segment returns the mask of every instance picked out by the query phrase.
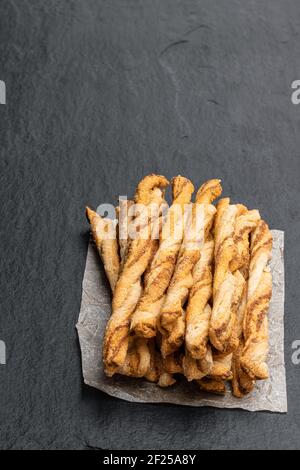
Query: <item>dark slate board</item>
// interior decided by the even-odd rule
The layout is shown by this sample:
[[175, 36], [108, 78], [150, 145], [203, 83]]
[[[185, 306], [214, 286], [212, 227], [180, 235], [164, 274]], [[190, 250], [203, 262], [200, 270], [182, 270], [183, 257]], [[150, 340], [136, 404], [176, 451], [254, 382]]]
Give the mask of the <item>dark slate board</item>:
[[[144, 448], [148, 449], [297, 448], [300, 440], [300, 410], [299, 403], [300, 367], [291, 363], [291, 343], [300, 337], [299, 294], [300, 248], [299, 241], [300, 107], [291, 104], [291, 82], [300, 78], [299, 40], [300, 8], [298, 0], [233, 1], [187, 0], [94, 0], [2, 1], [0, 5], [0, 77], [7, 85], [7, 105], [0, 105], [1, 133], [1, 232], [2, 260], [0, 274], [1, 290], [0, 340], [7, 342], [7, 365], [0, 365], [0, 448], [85, 448], [89, 446], [117, 449]], [[289, 413], [284, 415], [213, 409], [191, 409], [174, 406], [131, 404], [110, 397], [82, 385], [79, 350], [75, 326], [80, 306], [81, 285], [88, 242], [88, 226], [84, 217], [84, 205], [115, 201], [118, 194], [125, 194], [148, 172], [160, 172], [169, 177], [179, 173], [191, 177], [197, 185], [209, 177], [222, 177], [225, 194], [252, 207], [258, 207], [272, 227], [286, 232], [286, 357]]]

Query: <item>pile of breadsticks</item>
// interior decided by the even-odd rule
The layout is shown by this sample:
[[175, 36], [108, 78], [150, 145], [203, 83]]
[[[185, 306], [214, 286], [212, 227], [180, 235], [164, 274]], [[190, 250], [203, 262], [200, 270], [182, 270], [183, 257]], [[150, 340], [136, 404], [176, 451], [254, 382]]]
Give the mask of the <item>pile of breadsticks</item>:
[[[138, 184], [133, 201], [121, 200], [118, 208], [116, 220], [104, 218], [87, 207], [87, 214], [94, 240], [112, 290], [112, 313], [106, 328], [103, 347], [104, 371], [109, 377], [116, 373], [132, 377], [142, 377], [163, 387], [174, 385], [176, 373], [184, 375], [188, 381], [195, 381], [202, 391], [225, 394], [225, 382], [230, 380], [234, 396], [242, 397], [253, 389], [256, 381], [268, 378], [268, 367], [266, 362], [268, 353], [268, 310], [272, 292], [272, 278], [268, 264], [271, 257], [272, 236], [267, 224], [262, 220], [257, 210], [248, 210], [243, 204], [231, 204], [230, 198], [221, 198], [215, 206], [212, 202], [221, 196], [222, 188], [219, 179], [209, 180], [201, 186], [192, 202], [194, 187], [190, 180], [179, 175], [172, 179], [172, 203], [168, 207], [165, 200], [165, 191], [169, 183], [166, 177], [152, 174], [147, 176]], [[152, 205], [169, 208], [164, 211], [150, 211]], [[137, 236], [130, 238], [130, 227], [134, 225]], [[133, 206], [144, 207], [133, 214], [130, 210]], [[119, 236], [126, 225], [126, 236]], [[154, 226], [159, 236], [153, 236]], [[190, 208], [186, 217], [186, 207]]]

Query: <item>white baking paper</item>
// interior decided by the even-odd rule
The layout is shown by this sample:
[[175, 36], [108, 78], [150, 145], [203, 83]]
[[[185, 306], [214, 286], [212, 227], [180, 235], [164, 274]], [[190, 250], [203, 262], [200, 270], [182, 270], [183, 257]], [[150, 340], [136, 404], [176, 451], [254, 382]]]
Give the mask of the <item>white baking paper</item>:
[[232, 395], [229, 386], [225, 396], [219, 396], [200, 391], [195, 384], [187, 382], [182, 376], [173, 387], [163, 389], [154, 384], [142, 379], [136, 379], [118, 375], [111, 378], [105, 376], [102, 363], [102, 342], [106, 324], [111, 312], [111, 296], [100, 259], [93, 242], [89, 242], [86, 264], [83, 281], [81, 309], [77, 326], [81, 350], [83, 375], [85, 383], [115, 397], [132, 402], [149, 403], [169, 403], [190, 406], [210, 406], [222, 408], [240, 408], [251, 411], [267, 410], [274, 412], [287, 412], [287, 401], [284, 356], [284, 258], [283, 254], [284, 242], [284, 232], [277, 230], [273, 230], [273, 256], [270, 264], [273, 276], [273, 293], [269, 312], [270, 350], [268, 362], [270, 373], [270, 379], [263, 381], [258, 381], [255, 389], [252, 393], [241, 399], [236, 398]]

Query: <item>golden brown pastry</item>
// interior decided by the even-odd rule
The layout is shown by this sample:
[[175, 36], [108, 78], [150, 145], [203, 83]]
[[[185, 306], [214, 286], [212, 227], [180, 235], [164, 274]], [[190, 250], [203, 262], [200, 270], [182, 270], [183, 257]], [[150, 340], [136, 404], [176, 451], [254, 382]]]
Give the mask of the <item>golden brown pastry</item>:
[[212, 295], [212, 285], [213, 281], [212, 272], [212, 267], [214, 248], [214, 240], [210, 233], [216, 211], [215, 207], [211, 204], [213, 200], [221, 195], [222, 188], [219, 180], [210, 180], [203, 185], [197, 193], [197, 204], [204, 204], [204, 236], [205, 242], [200, 251], [200, 258], [193, 268], [193, 285], [190, 291], [186, 313], [186, 332], [185, 336], [186, 348], [190, 356], [196, 359], [202, 359], [206, 357], [209, 327], [211, 312], [208, 302]]
[[121, 274], [117, 282], [114, 293], [112, 307], [112, 314], [106, 328], [104, 341], [103, 354], [105, 369], [107, 374], [112, 375], [116, 369], [124, 364], [128, 347], [129, 337], [129, 328], [130, 318], [135, 308], [141, 293], [141, 287], [139, 282], [149, 262], [153, 252], [152, 245], [155, 241], [150, 238], [151, 231], [158, 217], [158, 212], [154, 218], [151, 206], [154, 204], [160, 206], [164, 200], [164, 194], [162, 189], [169, 185], [165, 177], [158, 175], [148, 175], [138, 185], [135, 198], [135, 202], [143, 206], [140, 214], [135, 219], [135, 223], [139, 228], [136, 238], [131, 241], [127, 257]]
[[161, 388], [166, 388], [171, 386], [175, 384], [176, 382], [176, 381], [172, 375], [165, 371], [163, 371], [160, 375], [159, 377], [158, 384]]
[[227, 381], [232, 379], [233, 375], [232, 374], [231, 368], [232, 364], [232, 354], [230, 354], [226, 356], [218, 356], [217, 354], [213, 354], [213, 365], [209, 375], [210, 378], [214, 380], [223, 380]]
[[188, 381], [198, 380], [210, 374], [212, 370], [213, 364], [213, 359], [211, 349], [209, 345], [207, 345], [206, 350], [206, 354], [204, 358], [200, 359], [195, 359], [190, 355], [188, 351], [186, 351], [182, 361], [183, 368], [183, 372]]
[[225, 382], [221, 381], [214, 380], [210, 378], [204, 377], [203, 379], [196, 381], [200, 389], [209, 393], [212, 393], [220, 395], [225, 395], [226, 391]]
[[[116, 242], [116, 231], [114, 222], [109, 219], [103, 219], [96, 213], [88, 208], [86, 210], [88, 219], [90, 220], [94, 239], [104, 265], [105, 271], [110, 283], [111, 288], [113, 292], [120, 273], [119, 265], [118, 246]], [[130, 338], [128, 350], [124, 364], [115, 371], [121, 374], [134, 377], [142, 377], [148, 371], [150, 359], [150, 354], [146, 343], [135, 338]], [[122, 243], [119, 238], [121, 259], [121, 265], [127, 249], [128, 239], [123, 238]], [[109, 234], [105, 231], [110, 230]], [[107, 235], [111, 238], [106, 239]], [[120, 224], [120, 217], [118, 219]], [[119, 216], [119, 211], [117, 211]]]
[[232, 368], [232, 373], [233, 377], [231, 382], [232, 390], [233, 395], [238, 398], [241, 398], [252, 391], [254, 387], [255, 381], [249, 377], [248, 373], [245, 373], [241, 366], [240, 359], [242, 352], [244, 348], [244, 342], [245, 341], [241, 340], [238, 349], [233, 353]]
[[131, 328], [137, 335], [149, 338], [156, 335], [157, 327], [157, 320], [164, 297], [165, 292], [169, 285], [174, 269], [176, 261], [181, 244], [183, 233], [183, 213], [184, 205], [189, 203], [194, 189], [193, 185], [188, 179], [181, 176], [177, 176], [172, 180], [173, 192], [173, 203], [168, 212], [166, 220], [162, 228], [160, 243], [158, 250], [153, 259], [144, 281], [145, 283], [143, 294], [140, 299], [136, 309], [131, 318]]
[[212, 267], [214, 246], [214, 242], [212, 236], [206, 240], [200, 252], [200, 258], [193, 268], [193, 285], [190, 291], [186, 313], [186, 331], [185, 335], [186, 349], [194, 359], [201, 359], [205, 357], [208, 338], [209, 328], [211, 313], [211, 309], [208, 303], [212, 295], [212, 285], [213, 281], [212, 272]]
[[225, 352], [228, 351], [228, 343], [232, 336], [234, 325], [234, 320], [231, 309], [234, 296], [236, 283], [235, 278], [229, 271], [220, 286], [214, 299], [209, 334], [210, 340], [213, 346], [221, 352]]
[[230, 268], [230, 264], [235, 254], [235, 246], [233, 240], [235, 226], [235, 222], [238, 211], [237, 205], [229, 205], [229, 198], [220, 200], [217, 206], [217, 212], [214, 229], [215, 241], [214, 255], [215, 263], [215, 267], [213, 289], [213, 305], [209, 335], [211, 343], [218, 351], [223, 352], [228, 348], [228, 343], [232, 335], [234, 326], [234, 318], [231, 307], [235, 290], [235, 278], [232, 274]]
[[193, 268], [193, 285], [189, 293], [189, 297], [186, 314], [186, 325], [185, 342], [186, 352], [183, 361], [184, 374], [188, 381], [193, 380], [200, 379], [211, 372], [213, 363], [211, 349], [208, 345], [208, 337], [211, 312], [211, 308], [208, 303], [212, 294], [212, 267], [214, 247], [214, 241], [210, 233], [216, 211], [215, 207], [211, 204], [215, 198], [220, 196], [222, 191], [220, 180], [210, 180], [203, 185], [198, 192], [197, 197], [197, 203], [204, 204], [204, 236], [205, 242], [200, 251], [200, 258]]
[[165, 301], [162, 308], [159, 324], [162, 335], [162, 344], [161, 348], [162, 356], [165, 357], [178, 349], [181, 345], [184, 339], [185, 331], [185, 313], [183, 306], [188, 297], [189, 291], [194, 282], [193, 274], [193, 270], [200, 257], [200, 251], [204, 243], [204, 238], [209, 232], [212, 222], [212, 218], [215, 212], [214, 207], [205, 202], [210, 202], [220, 193], [221, 189], [219, 180], [210, 180], [201, 187], [196, 196], [196, 200], [192, 207], [186, 224], [184, 236], [171, 282], [167, 292]]
[[[189, 308], [191, 308], [195, 314], [194, 318], [187, 320], [187, 325], [185, 337], [187, 352], [195, 359], [201, 359], [205, 357], [207, 351], [208, 337], [211, 314], [211, 306], [207, 303], [211, 294], [212, 290], [211, 274], [208, 267], [203, 274], [202, 279], [202, 283], [199, 290], [201, 289], [201, 299], [199, 299], [199, 308], [198, 313], [192, 303], [188, 305], [187, 312], [189, 312]], [[204, 307], [202, 307], [206, 299], [207, 301]], [[197, 312], [198, 316], [196, 317]], [[200, 291], [199, 296], [200, 298]]]
[[243, 294], [246, 283], [246, 281], [240, 270], [238, 270], [233, 273], [235, 279], [235, 283], [234, 292], [232, 298], [231, 309], [232, 331], [231, 336], [228, 341], [222, 352], [219, 352], [219, 355], [225, 356], [233, 352], [238, 348], [239, 342], [239, 335], [238, 330], [240, 326], [237, 319], [239, 308], [243, 298]]
[[162, 364], [165, 371], [171, 374], [181, 373], [183, 372], [182, 365], [183, 355], [180, 351], [176, 351], [176, 352], [167, 356], [165, 357], [167, 358], [162, 358]]
[[[196, 203], [201, 204], [209, 205], [222, 194], [221, 180], [219, 179], [212, 179], [207, 181], [202, 185], [198, 191], [196, 198]], [[209, 227], [209, 231], [210, 229], [212, 227]]]
[[233, 239], [235, 228], [235, 221], [238, 213], [238, 209], [236, 205], [229, 205], [230, 201], [228, 197], [224, 199], [221, 199], [217, 205], [217, 211], [214, 228], [215, 244], [214, 252], [215, 262], [214, 283], [213, 287], [214, 293], [214, 298], [217, 294], [217, 292], [225, 278], [227, 273], [230, 272], [229, 265], [235, 254], [235, 247]]
[[250, 263], [248, 284], [247, 307], [244, 328], [245, 346], [240, 361], [242, 369], [253, 379], [266, 379], [269, 375], [266, 361], [268, 353], [268, 323], [267, 314], [272, 293], [272, 276], [268, 264], [271, 257], [272, 245], [272, 235], [267, 224], [261, 219], [252, 235], [250, 253], [251, 256]]
[[86, 209], [86, 214], [91, 226], [92, 234], [99, 254], [103, 263], [106, 275], [109, 281], [112, 292], [114, 291], [117, 280], [118, 280], [120, 268], [120, 261], [118, 251], [118, 246], [116, 234], [115, 222], [110, 219], [104, 219], [94, 211], [88, 207]]
[[141, 338], [135, 337], [129, 337], [129, 344], [125, 360], [122, 366], [119, 366], [116, 372], [120, 374], [132, 377], [143, 377], [148, 373], [151, 361], [150, 352], [146, 341]]
[[236, 319], [236, 326], [235, 331], [239, 344], [237, 348], [233, 353], [232, 364], [232, 368], [233, 378], [231, 383], [233, 395], [240, 398], [251, 392], [253, 390], [255, 382], [242, 368], [240, 363], [240, 359], [244, 346], [244, 342], [243, 327], [247, 304], [247, 286], [246, 279], [248, 279], [249, 273], [250, 252], [249, 241], [249, 235], [256, 227], [260, 219], [259, 211], [254, 210], [245, 212], [237, 218], [235, 230], [234, 239], [236, 246], [236, 256], [231, 263], [231, 269], [239, 269], [240, 274], [243, 274], [243, 278], [245, 282], [241, 281], [240, 287], [243, 287], [243, 291], [240, 302], [237, 298]]

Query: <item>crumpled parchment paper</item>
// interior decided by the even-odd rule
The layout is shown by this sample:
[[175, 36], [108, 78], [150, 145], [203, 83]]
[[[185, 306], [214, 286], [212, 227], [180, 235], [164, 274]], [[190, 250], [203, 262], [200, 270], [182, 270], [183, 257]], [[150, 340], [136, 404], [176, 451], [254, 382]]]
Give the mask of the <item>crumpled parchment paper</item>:
[[132, 402], [151, 403], [169, 403], [192, 406], [210, 406], [222, 408], [241, 408], [251, 411], [266, 410], [274, 412], [287, 412], [287, 401], [284, 356], [284, 259], [283, 255], [284, 239], [284, 232], [277, 230], [273, 230], [273, 256], [270, 264], [273, 276], [273, 294], [269, 312], [270, 350], [268, 362], [270, 373], [270, 379], [263, 381], [258, 381], [255, 390], [249, 395], [241, 399], [233, 397], [229, 387], [225, 396], [218, 396], [200, 391], [196, 385], [188, 382], [183, 378], [170, 388], [163, 389], [154, 384], [142, 379], [137, 379], [116, 375], [111, 378], [105, 376], [102, 363], [102, 342], [106, 324], [111, 312], [111, 294], [100, 259], [93, 242], [89, 242], [85, 271], [83, 280], [81, 309], [77, 326], [81, 350], [83, 375], [85, 383], [115, 397]]

